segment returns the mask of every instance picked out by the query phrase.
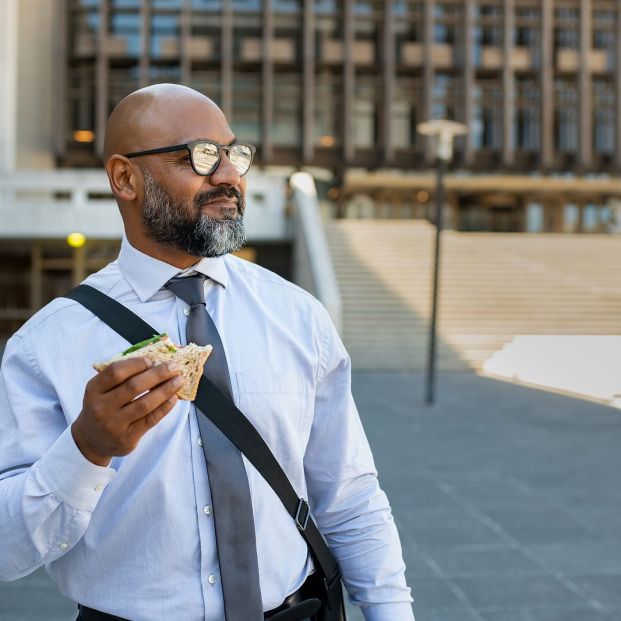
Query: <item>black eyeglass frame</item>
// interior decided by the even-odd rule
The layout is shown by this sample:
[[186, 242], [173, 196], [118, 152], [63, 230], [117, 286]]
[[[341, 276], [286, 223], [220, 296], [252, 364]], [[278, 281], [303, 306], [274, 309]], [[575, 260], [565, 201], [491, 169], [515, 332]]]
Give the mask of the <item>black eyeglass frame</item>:
[[[186, 150], [189, 152], [192, 167], [195, 173], [202, 176], [210, 176], [215, 172], [220, 164], [222, 157], [222, 151], [226, 152], [228, 158], [229, 157], [231, 148], [240, 145], [250, 148], [250, 162], [246, 171], [242, 173], [240, 171], [240, 176], [244, 176], [251, 167], [256, 150], [255, 146], [251, 144], [237, 141], [227, 145], [222, 145], [209, 140], [196, 140], [189, 143], [129, 153], [123, 155], [129, 159], [145, 155], [156, 154]], [[193, 148], [200, 144], [209, 144], [217, 147], [218, 158], [210, 170], [206, 173], [202, 173], [197, 170], [194, 163]]]

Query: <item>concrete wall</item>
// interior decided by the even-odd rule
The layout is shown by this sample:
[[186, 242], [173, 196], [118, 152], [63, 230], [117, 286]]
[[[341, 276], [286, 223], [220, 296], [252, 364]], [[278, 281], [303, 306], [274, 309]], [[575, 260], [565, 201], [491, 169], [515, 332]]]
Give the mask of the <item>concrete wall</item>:
[[[16, 169], [44, 169], [53, 167], [54, 163], [53, 151], [54, 141], [53, 129], [54, 101], [54, 74], [56, 69], [55, 36], [57, 29], [57, 6], [55, 0], [8, 0], [8, 4], [14, 4], [17, 11], [17, 72], [16, 153]], [[7, 0], [2, 0], [0, 13], [5, 10], [4, 6]]]

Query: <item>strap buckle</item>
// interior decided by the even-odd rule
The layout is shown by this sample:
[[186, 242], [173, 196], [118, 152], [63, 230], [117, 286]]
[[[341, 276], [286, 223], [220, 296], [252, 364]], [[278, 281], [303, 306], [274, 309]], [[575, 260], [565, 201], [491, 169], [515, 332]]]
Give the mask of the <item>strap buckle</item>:
[[309, 506], [306, 500], [300, 497], [294, 518], [297, 527], [301, 532], [305, 532], [310, 516], [310, 511]]

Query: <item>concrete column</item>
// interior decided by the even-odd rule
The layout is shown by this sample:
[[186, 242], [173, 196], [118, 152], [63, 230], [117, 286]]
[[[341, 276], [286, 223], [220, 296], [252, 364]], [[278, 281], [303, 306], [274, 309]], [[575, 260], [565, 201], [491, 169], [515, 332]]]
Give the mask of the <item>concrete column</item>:
[[433, 96], [434, 69], [433, 62], [433, 41], [434, 19], [435, 0], [428, 0], [424, 5], [424, 29], [423, 52], [423, 89], [424, 93], [423, 115], [422, 122], [431, 119]]
[[17, 0], [3, 0], [0, 4], [0, 83], [2, 87], [0, 91], [0, 175], [14, 171], [16, 164], [17, 95], [17, 55], [18, 7]]
[[579, 71], [579, 160], [581, 168], [588, 170], [592, 165], [592, 83], [589, 65], [589, 58], [591, 50], [592, 22], [592, 11], [591, 0], [580, 0], [580, 38]]
[[469, 126], [470, 130], [465, 137], [465, 150], [464, 155], [466, 165], [472, 164], [474, 157], [474, 137], [472, 131], [472, 122], [474, 114], [474, 93], [476, 81], [475, 77], [474, 58], [474, 26], [475, 4], [475, 0], [465, 0], [464, 5], [464, 43], [463, 76], [462, 74], [464, 92], [463, 95], [463, 108], [462, 121]]
[[55, 0], [54, 9], [55, 13], [54, 17], [55, 43], [54, 63], [56, 76], [53, 82], [53, 99], [54, 133], [53, 138], [55, 155], [62, 158], [66, 149], [67, 115], [67, 61], [68, 57], [67, 50], [67, 0]]
[[343, 0], [342, 6], [343, 16], [343, 86], [344, 90], [343, 103], [343, 152], [345, 164], [351, 162], [354, 156], [355, 148], [353, 137], [353, 117], [354, 111], [353, 104], [354, 98], [355, 70], [352, 55], [352, 50], [354, 41], [353, 14], [353, 0]]
[[180, 20], [180, 61], [181, 79], [182, 83], [188, 85], [191, 79], [191, 60], [189, 54], [189, 47], [191, 32], [191, 0], [183, 0], [181, 9]]
[[78, 286], [86, 276], [86, 246], [72, 249], [72, 286]]
[[261, 159], [263, 164], [269, 163], [273, 154], [271, 134], [273, 115], [273, 100], [274, 72], [272, 54], [273, 28], [273, 23], [272, 4], [271, 0], [263, 0], [263, 27], [262, 50], [263, 61], [262, 64], [262, 95], [261, 118]]
[[302, 138], [303, 162], [308, 164], [312, 161], [314, 153], [314, 145], [313, 138], [315, 117], [314, 113], [315, 107], [315, 25], [313, 0], [304, 0], [303, 5], [303, 91], [304, 95], [303, 102], [303, 134]]
[[221, 52], [221, 97], [220, 106], [230, 124], [233, 122], [233, 113], [232, 106], [233, 90], [232, 86], [233, 82], [233, 25], [232, 4], [231, 0], [224, 0], [223, 4], [221, 34], [222, 45]]
[[108, 113], [108, 98], [109, 64], [107, 47], [108, 37], [109, 7], [109, 0], [102, 0], [100, 7], [100, 26], [98, 38], [96, 68], [96, 83], [95, 87], [96, 91], [95, 111], [96, 115], [96, 151], [99, 156], [103, 156], [103, 148], [106, 124]]
[[150, 0], [142, 0], [140, 8], [141, 22], [141, 50], [139, 64], [140, 87], [146, 87], [149, 83], [150, 53], [151, 27], [151, 21]]
[[615, 164], [618, 170], [621, 169], [621, 0], [616, 0], [616, 52], [615, 75], [615, 84], [616, 96], [615, 100], [616, 112], [615, 116], [616, 120], [615, 160]]
[[546, 1], [541, 3], [542, 16], [541, 27], [541, 66], [540, 70], [541, 86], [541, 150], [542, 164], [544, 168], [549, 168], [553, 165], [554, 157], [553, 130], [554, 94], [553, 81], [553, 2]]
[[513, 124], [515, 113], [515, 94], [514, 73], [512, 65], [512, 59], [514, 51], [513, 33], [515, 25], [514, 0], [504, 0], [503, 3], [503, 31], [503, 73], [502, 77], [503, 83], [503, 129], [502, 158], [504, 166], [510, 166], [514, 160], [514, 149]]
[[394, 151], [391, 138], [391, 119], [392, 103], [394, 98], [395, 76], [395, 40], [393, 24], [393, 0], [385, 0], [383, 10], [383, 27], [381, 39], [382, 48], [382, 85], [383, 89], [382, 98], [379, 141], [382, 146], [382, 165], [388, 165], [393, 161]]
[[30, 289], [30, 310], [32, 314], [41, 308], [43, 303], [42, 298], [42, 283], [43, 279], [42, 274], [42, 249], [40, 241], [34, 240], [31, 245]]

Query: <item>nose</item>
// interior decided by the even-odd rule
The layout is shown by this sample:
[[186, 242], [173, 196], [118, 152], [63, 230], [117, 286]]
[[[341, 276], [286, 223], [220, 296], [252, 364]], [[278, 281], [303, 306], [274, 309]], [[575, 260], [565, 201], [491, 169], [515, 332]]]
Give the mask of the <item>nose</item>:
[[221, 157], [220, 163], [214, 172], [210, 175], [209, 180], [210, 184], [215, 186], [219, 185], [238, 186], [240, 182], [241, 178], [238, 170], [231, 162], [226, 151], [223, 151]]

